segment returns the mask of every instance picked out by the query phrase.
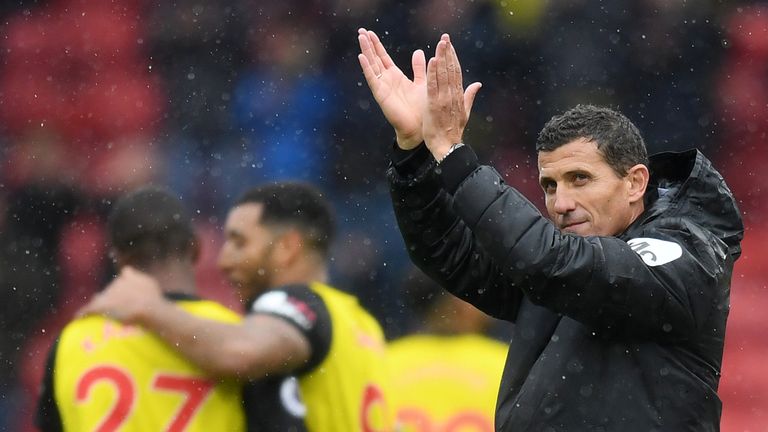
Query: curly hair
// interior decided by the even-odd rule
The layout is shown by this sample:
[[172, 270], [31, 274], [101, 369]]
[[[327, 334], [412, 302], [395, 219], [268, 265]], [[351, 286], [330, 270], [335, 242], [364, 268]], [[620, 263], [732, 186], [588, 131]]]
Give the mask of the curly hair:
[[138, 189], [121, 197], [112, 207], [108, 220], [108, 230], [112, 246], [130, 264], [143, 268], [155, 262], [194, 255], [194, 249], [197, 241], [191, 219], [178, 198], [165, 188], [150, 185]]

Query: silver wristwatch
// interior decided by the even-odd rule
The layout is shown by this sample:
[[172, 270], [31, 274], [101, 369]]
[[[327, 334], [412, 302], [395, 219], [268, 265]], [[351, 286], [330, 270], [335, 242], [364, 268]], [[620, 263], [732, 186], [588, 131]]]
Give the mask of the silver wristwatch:
[[447, 157], [449, 155], [457, 149], [464, 146], [466, 144], [459, 142], [461, 143], [456, 143], [451, 146], [446, 153], [437, 163], [438, 164], [442, 163]]

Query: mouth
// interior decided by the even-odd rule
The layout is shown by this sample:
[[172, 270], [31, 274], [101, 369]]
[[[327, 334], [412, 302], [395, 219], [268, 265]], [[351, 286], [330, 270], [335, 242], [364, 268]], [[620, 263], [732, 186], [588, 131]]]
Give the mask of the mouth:
[[223, 272], [224, 277], [226, 280], [230, 285], [231, 286], [236, 289], [241, 289], [242, 284], [240, 278], [239, 278], [232, 272]]
[[561, 230], [566, 231], [573, 232], [577, 231], [580, 227], [585, 225], [587, 221], [582, 221], [580, 222], [575, 222], [569, 223], [561, 227]]

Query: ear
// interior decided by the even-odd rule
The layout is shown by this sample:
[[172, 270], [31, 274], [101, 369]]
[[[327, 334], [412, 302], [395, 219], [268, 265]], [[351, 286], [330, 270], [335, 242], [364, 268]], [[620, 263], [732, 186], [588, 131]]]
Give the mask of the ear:
[[634, 203], [638, 201], [642, 202], [644, 196], [650, 179], [650, 174], [647, 166], [643, 164], [637, 164], [629, 169], [626, 176], [628, 197], [630, 203]]
[[302, 256], [304, 248], [302, 235], [295, 229], [288, 229], [276, 238], [272, 254], [273, 263], [279, 268], [285, 268], [293, 263]]

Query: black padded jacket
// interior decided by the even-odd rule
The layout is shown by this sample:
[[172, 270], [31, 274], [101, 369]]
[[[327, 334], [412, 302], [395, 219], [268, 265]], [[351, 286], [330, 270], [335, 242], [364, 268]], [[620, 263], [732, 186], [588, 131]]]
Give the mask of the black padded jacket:
[[408, 153], [395, 148], [388, 174], [396, 217], [411, 259], [447, 290], [492, 316], [516, 323], [497, 399], [496, 422], [497, 431], [718, 431], [722, 404], [717, 396], [733, 265], [740, 253], [743, 225], [734, 198], [720, 175], [700, 152], [666, 153], [650, 157], [651, 183], [645, 198], [645, 212], [617, 237], [582, 237], [561, 232], [491, 167], [481, 166], [469, 145], [456, 149], [438, 166], [424, 145]]

